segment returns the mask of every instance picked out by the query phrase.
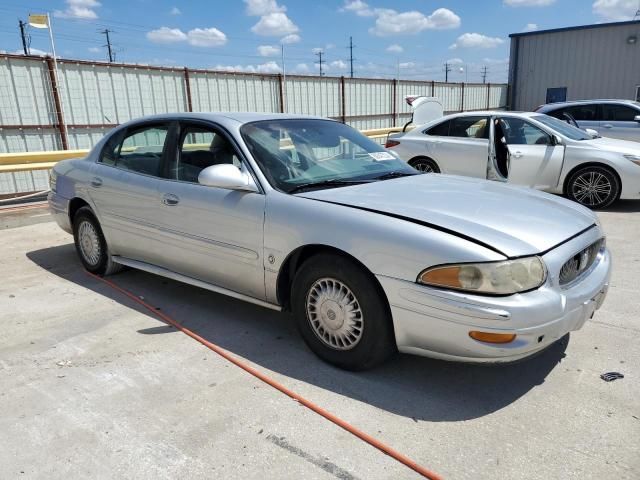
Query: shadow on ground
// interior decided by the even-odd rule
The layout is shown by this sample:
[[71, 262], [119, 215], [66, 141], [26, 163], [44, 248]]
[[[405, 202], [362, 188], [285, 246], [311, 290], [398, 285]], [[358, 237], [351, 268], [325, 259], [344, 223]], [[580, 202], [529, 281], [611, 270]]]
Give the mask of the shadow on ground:
[[[534, 358], [515, 364], [492, 367], [452, 363], [399, 354], [386, 364], [371, 371], [357, 373], [345, 372], [325, 364], [309, 351], [298, 334], [290, 315], [275, 312], [204, 290], [140, 271], [127, 270], [110, 278], [121, 287], [133, 292], [203, 337], [238, 356], [246, 358], [258, 366], [377, 407], [392, 413], [417, 420], [440, 421], [458, 421], [476, 418], [492, 413], [516, 401], [534, 387], [543, 383], [546, 377], [562, 360], [569, 340], [567, 336]], [[122, 305], [148, 315], [152, 314], [122, 294], [86, 274], [80, 264], [72, 244], [29, 252], [26, 256], [36, 264], [67, 281], [73, 282], [116, 301]], [[159, 322], [158, 326], [130, 332], [144, 342], [145, 335], [173, 333], [177, 335], [176, 330]], [[288, 386], [296, 388], [285, 380]]]
[[640, 212], [640, 200], [619, 200], [602, 211], [608, 212], [631, 213]]

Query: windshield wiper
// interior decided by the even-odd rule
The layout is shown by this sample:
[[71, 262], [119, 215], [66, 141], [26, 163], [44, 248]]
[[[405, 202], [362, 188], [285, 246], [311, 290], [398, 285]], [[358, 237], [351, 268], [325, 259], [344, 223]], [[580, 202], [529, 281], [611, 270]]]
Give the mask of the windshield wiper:
[[334, 187], [339, 187], [343, 186], [356, 185], [364, 183], [369, 183], [371, 180], [345, 180], [333, 179], [331, 180], [327, 180], [316, 182], [311, 182], [298, 185], [295, 186], [288, 191], [289, 194], [297, 193], [303, 190], [315, 188]]
[[381, 175], [374, 178], [374, 180], [384, 180], [409, 176], [419, 175], [419, 173], [396, 171], [392, 171]]

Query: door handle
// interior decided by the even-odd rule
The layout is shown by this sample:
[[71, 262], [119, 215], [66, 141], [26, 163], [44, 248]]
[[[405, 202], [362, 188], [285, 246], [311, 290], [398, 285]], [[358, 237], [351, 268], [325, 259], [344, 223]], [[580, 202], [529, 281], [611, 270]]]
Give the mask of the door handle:
[[90, 185], [96, 188], [97, 188], [101, 187], [103, 183], [102, 179], [98, 177], [93, 177], [91, 180]]
[[162, 201], [165, 205], [170, 206], [174, 206], [178, 204], [179, 202], [179, 197], [173, 194], [164, 194], [162, 198]]
[[516, 151], [513, 153], [513, 157], [516, 158], [521, 158], [523, 156], [522, 152], [518, 151]]
[[605, 124], [601, 126], [604, 128], [609, 129], [613, 128], [613, 125], [611, 124]]

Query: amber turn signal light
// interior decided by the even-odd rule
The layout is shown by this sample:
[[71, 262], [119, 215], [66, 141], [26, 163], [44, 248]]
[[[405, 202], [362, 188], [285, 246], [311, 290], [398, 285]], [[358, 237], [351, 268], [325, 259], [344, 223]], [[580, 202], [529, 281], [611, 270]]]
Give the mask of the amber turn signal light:
[[492, 333], [476, 331], [470, 331], [469, 334], [470, 337], [476, 340], [488, 343], [500, 344], [504, 344], [512, 342], [516, 338], [516, 334], [496, 333]]

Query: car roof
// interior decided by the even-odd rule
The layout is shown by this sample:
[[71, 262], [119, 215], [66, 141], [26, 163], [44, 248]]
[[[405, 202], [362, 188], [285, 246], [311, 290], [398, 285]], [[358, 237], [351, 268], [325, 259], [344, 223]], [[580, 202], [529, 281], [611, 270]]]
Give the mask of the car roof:
[[632, 100], [626, 99], [591, 99], [587, 100], [579, 100], [559, 102], [545, 104], [539, 107], [539, 109], [553, 109], [560, 108], [568, 106], [589, 104], [598, 103], [624, 104], [638, 106], [638, 102]]
[[459, 117], [464, 116], [492, 116], [496, 115], [503, 116], [522, 116], [529, 117], [541, 114], [538, 112], [508, 111], [500, 110], [481, 110], [479, 111], [471, 111], [459, 112], [446, 115], [437, 120], [447, 119]]
[[140, 122], [175, 120], [198, 120], [213, 121], [219, 123], [223, 123], [234, 122], [241, 125], [247, 123], [265, 120], [292, 119], [307, 119], [330, 120], [329, 118], [309, 115], [297, 114], [275, 113], [237, 112], [177, 112], [173, 113], [169, 113], [146, 116], [134, 119], [123, 125], [134, 124]]

